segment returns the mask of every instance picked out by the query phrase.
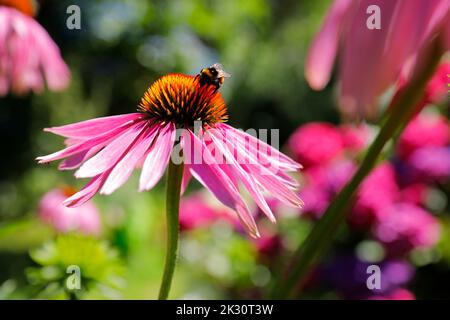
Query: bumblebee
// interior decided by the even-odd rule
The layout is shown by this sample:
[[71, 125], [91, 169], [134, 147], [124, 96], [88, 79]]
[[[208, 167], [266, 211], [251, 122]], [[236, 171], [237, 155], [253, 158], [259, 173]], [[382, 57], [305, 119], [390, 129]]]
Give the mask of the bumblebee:
[[196, 77], [198, 77], [200, 82], [200, 85], [211, 85], [215, 86], [215, 92], [219, 89], [224, 82], [225, 78], [229, 78], [231, 75], [224, 71], [222, 65], [218, 63], [216, 63], [211, 66], [207, 68], [203, 68], [200, 72]]

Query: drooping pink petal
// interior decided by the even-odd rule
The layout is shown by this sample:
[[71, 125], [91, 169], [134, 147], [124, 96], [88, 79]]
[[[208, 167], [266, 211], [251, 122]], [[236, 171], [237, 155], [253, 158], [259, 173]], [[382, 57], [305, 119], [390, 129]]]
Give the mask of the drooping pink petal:
[[[187, 159], [187, 167], [191, 170], [191, 174], [220, 201], [225, 205], [236, 211], [240, 220], [241, 220], [251, 236], [255, 237], [259, 237], [259, 233], [254, 219], [240, 195], [235, 185], [225, 173], [221, 170], [219, 165], [215, 163], [212, 155], [206, 147], [190, 130], [189, 133], [184, 132], [183, 139], [190, 141], [190, 149], [191, 153], [185, 155], [185, 159]], [[195, 154], [201, 154], [203, 162], [199, 164], [193, 161]]]
[[49, 88], [56, 91], [64, 89], [70, 83], [70, 72], [67, 66], [61, 57], [60, 50], [47, 33], [35, 20], [29, 20], [29, 27], [34, 29], [35, 51], [40, 57], [42, 68]]
[[242, 165], [248, 172], [250, 174], [271, 194], [282, 201], [295, 207], [300, 207], [303, 205], [303, 201], [297, 196], [297, 194], [282, 182], [275, 176], [270, 174], [264, 173], [264, 167], [257, 168], [256, 166], [252, 166]]
[[38, 93], [42, 91], [46, 80], [48, 87], [52, 90], [60, 90], [66, 88], [70, 80], [70, 72], [67, 66], [61, 57], [59, 49], [45, 30], [36, 20], [14, 8], [0, 5], [0, 95], [6, 95], [10, 89], [15, 94], [24, 94], [30, 91]]
[[109, 173], [110, 172], [106, 172], [91, 179], [86, 186], [84, 186], [81, 190], [65, 200], [63, 204], [69, 207], [75, 207], [79, 206], [83, 204], [92, 198], [98, 191], [101, 188]]
[[310, 48], [306, 59], [305, 74], [307, 80], [312, 88], [316, 90], [322, 90], [329, 81], [335, 58], [338, 49], [340, 34], [342, 31], [346, 16], [353, 1], [354, 0], [337, 0], [332, 5], [318, 34], [314, 40]]
[[217, 136], [216, 129], [212, 129], [207, 131], [213, 140], [215, 145], [218, 149], [226, 158], [231, 168], [236, 175], [239, 180], [241, 181], [256, 203], [272, 222], [277, 222], [273, 214], [256, 182], [241, 166], [236, 160], [233, 155], [233, 151], [229, 151], [236, 148], [223, 143], [223, 136]]
[[227, 124], [222, 123], [217, 125], [218, 128], [220, 128], [225, 136], [229, 136], [236, 139], [240, 144], [251, 150], [250, 154], [254, 154], [258, 159], [263, 159], [271, 163], [275, 163], [279, 168], [284, 170], [295, 171], [302, 168], [301, 165], [279, 151], [268, 144], [251, 135], [227, 125]]
[[144, 162], [140, 178], [139, 187], [139, 191], [150, 190], [161, 179], [169, 162], [175, 139], [175, 127], [172, 123], [168, 123], [165, 127], [160, 129], [158, 136], [156, 137], [153, 145], [149, 151]]
[[131, 114], [103, 117], [80, 122], [57, 127], [47, 128], [43, 130], [49, 132], [65, 137], [85, 139], [100, 135], [115, 128], [126, 124], [131, 121], [135, 121], [139, 120], [143, 117], [142, 113], [131, 113]]

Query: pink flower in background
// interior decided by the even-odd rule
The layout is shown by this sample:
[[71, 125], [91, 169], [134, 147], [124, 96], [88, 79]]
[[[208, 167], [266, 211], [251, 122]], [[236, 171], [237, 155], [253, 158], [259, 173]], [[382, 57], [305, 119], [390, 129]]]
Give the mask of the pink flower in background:
[[304, 171], [306, 183], [302, 189], [300, 194], [305, 203], [305, 204], [301, 212], [314, 218], [320, 218], [333, 198], [344, 186], [351, 178], [356, 169], [355, 163], [349, 160], [343, 160], [339, 160], [323, 166], [318, 166], [312, 167]]
[[364, 124], [356, 125], [345, 124], [340, 126], [340, 129], [344, 146], [346, 150], [354, 152], [358, 152], [364, 150], [369, 144], [372, 138], [373, 133], [370, 127]]
[[450, 127], [447, 119], [437, 114], [433, 114], [422, 112], [413, 119], [409, 123], [401, 135], [398, 144], [398, 155], [402, 158], [406, 159], [415, 151], [420, 148], [427, 147], [446, 147], [450, 142]]
[[[45, 80], [47, 83], [48, 88], [55, 91], [64, 89], [68, 84], [70, 80], [70, 73], [67, 66], [61, 57], [59, 49], [42, 26], [35, 20], [15, 8], [2, 5], [14, 5], [14, 1], [0, 1], [0, 96], [4, 96], [10, 91], [16, 94], [24, 94], [30, 91], [39, 92], [43, 91]], [[18, 9], [24, 9], [19, 6]]]
[[[321, 29], [311, 45], [306, 62], [305, 72], [307, 80], [313, 89], [320, 90], [324, 88], [330, 78], [335, 58], [339, 52], [340, 57], [339, 70], [340, 90], [339, 95], [339, 105], [346, 114], [353, 115], [373, 115], [376, 111], [377, 97], [398, 80], [401, 74], [408, 74], [409, 68], [413, 65], [412, 61], [436, 34], [441, 36], [445, 50], [449, 50], [448, 34], [450, 34], [448, 19], [450, 4], [449, 0], [399, 0], [395, 1], [387, 0], [335, 0], [326, 17]], [[370, 15], [366, 11], [371, 4], [380, 7], [381, 17], [380, 29], [369, 29], [366, 24]]]
[[376, 167], [365, 179], [362, 183], [357, 193], [356, 199], [349, 219], [352, 226], [359, 229], [365, 229], [371, 226], [378, 218], [380, 211], [394, 203], [399, 195], [399, 188], [397, 184], [395, 172], [391, 164], [387, 162], [383, 162]]
[[[149, 190], [160, 180], [169, 162], [176, 139], [176, 127], [183, 128], [179, 146], [183, 152], [184, 171], [183, 188], [186, 186], [191, 176], [195, 178], [225, 205], [235, 211], [251, 236], [258, 237], [259, 233], [253, 216], [239, 191], [239, 182], [243, 185], [259, 207], [273, 223], [275, 218], [267, 202], [263, 191], [285, 203], [294, 207], [300, 207], [302, 202], [295, 191], [299, 184], [286, 173], [297, 170], [302, 166], [262, 141], [246, 133], [223, 123], [228, 118], [226, 105], [215, 86], [202, 84], [197, 77], [180, 74], [169, 74], [155, 81], [142, 98], [138, 113], [100, 118], [45, 130], [66, 137], [67, 148], [49, 155], [37, 158], [41, 164], [61, 159], [67, 159], [59, 166], [62, 170], [79, 168], [74, 175], [78, 178], [91, 178], [87, 185], [79, 192], [64, 201], [66, 205], [73, 207], [83, 204], [98, 192], [109, 195], [126, 182], [136, 167], [143, 163], [139, 186], [140, 191]], [[200, 119], [202, 129], [196, 134], [191, 128]]]
[[376, 239], [385, 244], [391, 254], [403, 254], [414, 248], [419, 248], [430, 247], [436, 244], [440, 235], [439, 224], [437, 219], [432, 215], [423, 209], [415, 205], [408, 203], [396, 203], [381, 209], [378, 215], [378, 220], [373, 229], [373, 233]]
[[406, 186], [401, 190], [399, 198], [399, 201], [404, 202], [406, 202], [417, 205], [421, 205], [425, 202], [429, 188], [429, 186], [423, 183], [418, 182], [420, 183], [416, 183], [410, 184]]
[[180, 205], [179, 219], [181, 230], [190, 230], [208, 227], [218, 221], [224, 221], [229, 223], [234, 226], [237, 225], [238, 221], [232, 211], [231, 211], [226, 207], [214, 207], [208, 203], [204, 194], [198, 191], [197, 193], [182, 199]]
[[80, 232], [85, 234], [98, 235], [101, 231], [101, 224], [99, 212], [92, 202], [87, 202], [82, 206], [75, 208], [69, 208], [63, 205], [63, 201], [73, 194], [75, 190], [68, 188], [53, 189], [47, 193], [41, 198], [38, 209], [40, 219], [46, 223], [54, 227], [58, 231], [64, 233], [74, 231]]
[[289, 139], [288, 145], [295, 159], [302, 163], [306, 167], [320, 164], [322, 165], [341, 155], [344, 147], [341, 135], [338, 129], [330, 124], [317, 122], [307, 124], [300, 127], [295, 131]]

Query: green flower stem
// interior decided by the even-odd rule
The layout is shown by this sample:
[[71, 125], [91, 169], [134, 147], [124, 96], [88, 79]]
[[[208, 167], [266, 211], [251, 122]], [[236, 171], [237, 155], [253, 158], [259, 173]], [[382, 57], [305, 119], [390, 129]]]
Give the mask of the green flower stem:
[[391, 103], [388, 109], [389, 114], [382, 126], [375, 140], [368, 150], [358, 170], [350, 182], [346, 185], [329, 206], [323, 216], [315, 225], [306, 239], [299, 247], [291, 260], [286, 274], [281, 276], [275, 284], [272, 293], [273, 298], [280, 299], [293, 296], [295, 289], [302, 285], [305, 278], [313, 266], [317, 264], [330, 246], [334, 236], [348, 214], [352, 199], [361, 182], [371, 171], [384, 147], [389, 140], [405, 127], [409, 120], [413, 117], [417, 104], [420, 100], [427, 82], [432, 75], [440, 59], [440, 47], [434, 44], [430, 47], [429, 58], [424, 61], [420, 61], [412, 78], [404, 88]]
[[159, 300], [166, 300], [168, 297], [174, 273], [177, 258], [179, 231], [179, 209], [181, 185], [183, 173], [183, 164], [174, 164], [171, 160], [169, 163], [167, 177], [166, 202], [167, 230], [167, 247], [163, 277], [159, 293]]

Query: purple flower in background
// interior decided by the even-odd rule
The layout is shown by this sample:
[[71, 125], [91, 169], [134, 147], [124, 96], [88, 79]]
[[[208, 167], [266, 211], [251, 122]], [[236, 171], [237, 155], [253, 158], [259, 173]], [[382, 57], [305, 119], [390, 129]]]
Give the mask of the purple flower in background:
[[69, 208], [63, 205], [63, 201], [76, 192], [73, 188], [66, 188], [54, 189], [45, 194], [41, 199], [38, 208], [39, 214], [39, 218], [46, 223], [52, 226], [58, 231], [63, 233], [75, 231], [87, 234], [96, 235], [101, 232], [101, 224], [99, 212], [92, 202], [87, 202], [82, 206], [75, 208]]
[[421, 148], [417, 150], [409, 157], [408, 161], [408, 165], [410, 169], [414, 172], [414, 174], [421, 178], [435, 180], [444, 180], [450, 176], [450, 147], [427, 147], [425, 148]]
[[[321, 29], [312, 44], [307, 57], [305, 71], [307, 79], [312, 88], [319, 90], [323, 89], [330, 79], [335, 57], [340, 54], [339, 73], [340, 86], [339, 99], [339, 105], [346, 114], [353, 115], [372, 115], [376, 113], [376, 100], [387, 88], [395, 83], [402, 74], [407, 74], [418, 54], [429, 44], [429, 40], [435, 36], [441, 36], [444, 51], [448, 50], [450, 43], [450, 25], [448, 17], [450, 10], [450, 2], [446, 0], [355, 0], [335, 0], [326, 17]], [[368, 14], [366, 9], [374, 5], [378, 6], [381, 13], [380, 28], [374, 30], [367, 27]]]
[[367, 272], [369, 266], [373, 264], [368, 262], [362, 261], [355, 256], [347, 254], [335, 257], [324, 269], [325, 275], [325, 279], [343, 298], [350, 299], [367, 299], [374, 296], [388, 295], [405, 286], [411, 279], [414, 273], [413, 267], [405, 261], [394, 259], [384, 261], [376, 264], [380, 269], [380, 289], [369, 289], [367, 286], [367, 280], [370, 273]]
[[68, 68], [61, 56], [59, 49], [42, 26], [36, 20], [18, 10], [23, 10], [30, 15], [30, 9], [18, 5], [22, 2], [4, 1], [0, 1], [0, 96], [4, 96], [10, 91], [15, 94], [25, 94], [30, 91], [37, 92], [41, 92], [44, 87], [44, 83], [46, 80], [48, 88], [55, 91], [64, 89], [68, 84], [70, 80], [70, 73]]
[[423, 209], [415, 205], [408, 203], [396, 203], [384, 208], [378, 213], [378, 220], [372, 231], [375, 238], [384, 244], [389, 251], [390, 254], [399, 255], [409, 252], [411, 249], [418, 248], [430, 247], [436, 244], [440, 236], [439, 222], [435, 217]]

